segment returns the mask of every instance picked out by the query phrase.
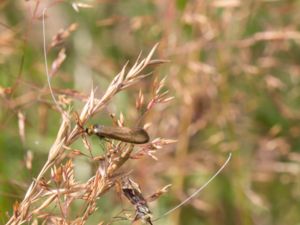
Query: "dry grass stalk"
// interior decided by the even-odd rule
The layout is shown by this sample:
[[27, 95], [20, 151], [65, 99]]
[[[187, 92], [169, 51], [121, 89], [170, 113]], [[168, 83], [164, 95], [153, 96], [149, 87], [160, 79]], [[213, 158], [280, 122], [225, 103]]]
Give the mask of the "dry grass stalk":
[[[30, 186], [22, 202], [15, 204], [14, 213], [7, 224], [21, 224], [33, 222], [37, 218], [47, 223], [56, 224], [84, 224], [92, 213], [96, 211], [96, 201], [107, 191], [113, 186], [120, 175], [115, 172], [129, 159], [134, 148], [133, 144], [120, 143], [116, 145], [112, 144], [108, 145], [112, 151], [108, 151], [104, 158], [100, 159], [99, 167], [94, 176], [90, 178], [88, 182], [81, 184], [77, 183], [74, 179], [73, 163], [70, 161], [63, 165], [59, 164], [68, 156], [67, 152], [70, 152], [71, 144], [82, 137], [82, 127], [91, 117], [97, 113], [119, 92], [129, 87], [150, 74], [143, 74], [143, 70], [151, 65], [165, 62], [162, 60], [153, 60], [152, 58], [158, 44], [156, 44], [145, 59], [140, 60], [140, 56], [130, 70], [126, 71], [127, 63], [115, 77], [108, 87], [105, 93], [101, 99], [96, 99], [94, 90], [91, 91], [90, 95], [79, 116], [81, 127], [77, 124], [72, 127], [70, 112], [63, 112], [61, 125], [53, 145], [49, 150], [48, 159], [37, 177]], [[160, 148], [166, 144], [172, 143], [172, 140], [157, 139], [139, 149], [139, 156], [143, 152], [151, 156], [155, 150]], [[69, 218], [68, 213], [71, 203], [76, 199], [81, 199], [85, 200], [85, 205], [80, 215], [74, 219]], [[169, 101], [171, 99], [166, 97], [166, 93], [160, 94], [160, 90], [163, 84], [162, 80], [157, 87], [153, 98], [150, 102], [151, 107], [147, 106], [148, 110], [156, 103]], [[60, 215], [55, 215], [48, 213], [46, 209], [53, 205], [60, 209]], [[47, 180], [45, 177], [50, 168], [51, 170], [51, 178]], [[74, 150], [73, 156], [79, 155], [78, 150]], [[139, 104], [144, 104], [141, 100]]]

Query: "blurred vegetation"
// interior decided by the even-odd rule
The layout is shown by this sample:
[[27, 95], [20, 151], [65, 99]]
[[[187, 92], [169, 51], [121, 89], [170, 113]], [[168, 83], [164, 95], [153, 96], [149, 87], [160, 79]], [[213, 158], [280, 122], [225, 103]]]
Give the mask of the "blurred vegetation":
[[[157, 162], [148, 157], [133, 162], [133, 173], [145, 193], [151, 194], [168, 183], [173, 183], [172, 190], [150, 205], [155, 218], [185, 199], [190, 194], [208, 180], [226, 159], [229, 152], [233, 152], [233, 158], [227, 168], [196, 198], [170, 215], [159, 220], [154, 224], [208, 224], [240, 225], [257, 224], [261, 225], [300, 224], [300, 183], [298, 179], [300, 175], [300, 112], [300, 46], [300, 2], [295, 0], [281, 1], [256, 0], [250, 1], [231, 0], [159, 1], [144, 0], [106, 1], [88, 1], [92, 8], [81, 8], [76, 12], [69, 1], [55, 2], [47, 12], [46, 25], [47, 47], [60, 29], [67, 29], [73, 22], [78, 25], [61, 44], [47, 51], [49, 68], [63, 46], [66, 50], [66, 58], [57, 72], [53, 76], [51, 82], [57, 97], [61, 99], [62, 105], [67, 102], [66, 108], [79, 109], [82, 104], [80, 100], [88, 95], [92, 86], [98, 87], [97, 94], [101, 95], [110, 81], [127, 61], [132, 65], [141, 51], [148, 52], [156, 42], [160, 43], [157, 56], [171, 61], [157, 68], [152, 76], [119, 94], [101, 115], [97, 115], [94, 122], [111, 125], [109, 113], [124, 113], [126, 126], [134, 126], [137, 115], [135, 100], [140, 89], [149, 100], [151, 93], [150, 85], [155, 77], [167, 77], [167, 87], [175, 98], [172, 102], [157, 108], [147, 117], [145, 122], [151, 122], [150, 136], [178, 139], [177, 143], [159, 151]], [[36, 0], [2, 0], [0, 4], [0, 124], [1, 128], [0, 143], [0, 214], [3, 224], [7, 219], [7, 213], [11, 215], [14, 202], [21, 201], [33, 178], [37, 175], [47, 158], [47, 154], [59, 127], [61, 117], [55, 109], [48, 89], [43, 54], [42, 9], [52, 1]], [[97, 213], [90, 218], [90, 224], [108, 221], [121, 210], [120, 199], [109, 192], [99, 203]], [[76, 178], [86, 180], [94, 168], [85, 158], [76, 160], [75, 165]], [[94, 146], [100, 145], [98, 152], [102, 144], [95, 137]], [[74, 148], [81, 149], [83, 144], [77, 143]], [[32, 153], [32, 168], [28, 163]], [[129, 224], [129, 221], [121, 221], [120, 224]]]

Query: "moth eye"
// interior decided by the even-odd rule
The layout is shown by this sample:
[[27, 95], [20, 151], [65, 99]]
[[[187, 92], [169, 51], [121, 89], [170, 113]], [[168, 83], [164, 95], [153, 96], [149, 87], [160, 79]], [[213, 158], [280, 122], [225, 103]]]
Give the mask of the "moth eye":
[[88, 126], [90, 127], [86, 128], [86, 132], [88, 135], [92, 135], [94, 132], [93, 126]]
[[86, 128], [86, 133], [89, 135], [91, 135], [91, 129], [90, 128]]

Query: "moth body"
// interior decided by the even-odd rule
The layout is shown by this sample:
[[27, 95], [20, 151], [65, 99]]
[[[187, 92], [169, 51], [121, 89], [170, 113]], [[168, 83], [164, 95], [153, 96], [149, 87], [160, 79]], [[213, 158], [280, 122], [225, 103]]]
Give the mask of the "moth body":
[[144, 129], [140, 128], [133, 128], [133, 129], [126, 127], [114, 127], [99, 125], [95, 124], [97, 125], [93, 125], [86, 129], [87, 134], [90, 135], [94, 134], [100, 137], [110, 138], [112, 139], [119, 140], [125, 142], [137, 144], [143, 144], [148, 142], [149, 140], [149, 136], [147, 132]]

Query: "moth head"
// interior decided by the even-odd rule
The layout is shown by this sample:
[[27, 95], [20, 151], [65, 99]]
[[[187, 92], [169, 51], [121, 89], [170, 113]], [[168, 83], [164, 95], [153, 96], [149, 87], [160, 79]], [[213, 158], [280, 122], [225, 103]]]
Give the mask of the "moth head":
[[99, 133], [101, 129], [101, 125], [93, 124], [95, 125], [90, 125], [89, 127], [85, 129], [85, 132], [89, 135], [97, 134]]
[[95, 133], [94, 131], [95, 129], [95, 125], [91, 125], [85, 129], [85, 132], [89, 135], [91, 135]]

